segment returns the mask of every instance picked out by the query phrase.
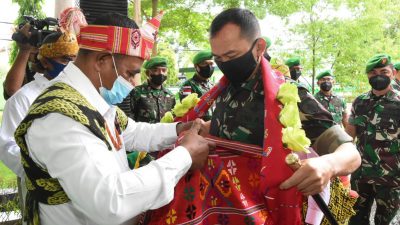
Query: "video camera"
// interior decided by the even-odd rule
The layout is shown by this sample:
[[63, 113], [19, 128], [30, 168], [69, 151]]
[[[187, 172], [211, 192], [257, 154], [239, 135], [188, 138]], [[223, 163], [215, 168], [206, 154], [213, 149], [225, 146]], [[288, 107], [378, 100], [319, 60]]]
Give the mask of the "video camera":
[[21, 29], [26, 23], [30, 23], [31, 27], [29, 31], [31, 35], [28, 39], [23, 33], [19, 32], [17, 32], [13, 33], [12, 38], [15, 41], [23, 44], [28, 43], [33, 46], [36, 47], [40, 47], [42, 44], [43, 39], [48, 35], [52, 33], [57, 32], [54, 28], [54, 30], [50, 30], [51, 25], [53, 27], [57, 25], [58, 25], [58, 20], [55, 18], [48, 17], [44, 19], [36, 19], [35, 17], [29, 16], [23, 16], [26, 22], [24, 23], [19, 24], [19, 29]]

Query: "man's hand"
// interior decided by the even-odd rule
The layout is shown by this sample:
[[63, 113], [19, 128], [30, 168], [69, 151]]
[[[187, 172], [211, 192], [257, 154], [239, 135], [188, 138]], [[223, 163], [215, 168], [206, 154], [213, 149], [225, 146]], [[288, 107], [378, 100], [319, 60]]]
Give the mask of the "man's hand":
[[206, 139], [199, 135], [199, 133], [201, 129], [202, 120], [198, 119], [196, 119], [193, 123], [191, 127], [187, 132], [179, 144], [187, 149], [192, 159], [192, 164], [191, 169], [198, 169], [202, 168], [207, 158], [210, 149], [216, 148], [215, 147], [215, 143], [213, 142], [207, 141]]
[[[210, 125], [210, 121], [206, 122], [205, 122], [201, 119], [196, 119], [196, 121], [199, 120], [200, 122], [200, 129], [199, 134], [204, 137], [208, 135], [209, 133]], [[178, 136], [183, 132], [189, 130], [193, 125], [193, 121], [189, 121], [191, 122], [181, 123], [179, 123], [176, 128]]]
[[[29, 31], [31, 27], [31, 25], [27, 23], [21, 29], [17, 29], [16, 32], [18, 32], [25, 36], [28, 40], [30, 38], [31, 34]], [[21, 43], [17, 42], [18, 48], [19, 46], [20, 51], [25, 51], [29, 52], [34, 49], [34, 46], [33, 46], [28, 43]]]
[[288, 189], [292, 187], [296, 186], [300, 192], [307, 196], [316, 194], [322, 192], [327, 185], [329, 181], [334, 175], [333, 167], [331, 165], [324, 157], [319, 157], [317, 158], [313, 158], [302, 161], [301, 166], [290, 178], [283, 182], [280, 186], [281, 189]]

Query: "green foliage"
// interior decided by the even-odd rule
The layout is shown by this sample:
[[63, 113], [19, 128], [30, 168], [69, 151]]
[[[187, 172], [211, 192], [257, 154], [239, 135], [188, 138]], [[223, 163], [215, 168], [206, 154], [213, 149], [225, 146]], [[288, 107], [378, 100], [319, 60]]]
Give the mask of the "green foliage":
[[[19, 6], [18, 17], [15, 22], [16, 26], [24, 22], [24, 18], [23, 17], [24, 15], [28, 15], [33, 16], [37, 18], [43, 18], [46, 16], [45, 15], [42, 11], [43, 0], [12, 0], [13, 3], [17, 3]], [[11, 47], [11, 51], [9, 61], [10, 64], [13, 64], [17, 55], [18, 51], [18, 48], [15, 42], [13, 42]]]
[[[295, 14], [302, 19], [290, 32], [304, 38], [304, 43], [305, 47], [292, 53], [280, 53], [285, 58], [289, 55], [299, 55], [303, 57], [304, 74], [307, 74], [314, 78], [317, 73], [325, 69], [333, 69], [337, 82], [343, 87], [351, 92], [353, 98], [361, 93], [367, 91], [370, 87], [365, 72], [365, 61], [375, 54], [384, 52], [392, 55], [395, 59], [399, 57], [399, 30], [400, 18], [397, 16], [400, 9], [400, 2], [396, 1], [384, 1], [378, 2], [371, 0], [347, 0], [346, 2], [333, 0], [322, 1], [312, 0], [302, 0], [298, 6], [293, 0], [275, 1], [269, 2], [270, 6], [269, 11], [277, 15], [289, 18]], [[350, 16], [343, 18], [334, 16], [336, 10], [340, 7], [345, 7], [349, 12]], [[287, 20], [289, 25], [294, 21]], [[288, 6], [286, 9], [284, 5]]]
[[[224, 9], [234, 7], [243, 7], [253, 11], [258, 18], [262, 19], [268, 14], [276, 15], [286, 20], [289, 30], [289, 37], [293, 36], [299, 47], [295, 50], [276, 53], [273, 57], [286, 58], [295, 55], [302, 57], [303, 74], [312, 78], [319, 72], [325, 69], [333, 69], [337, 82], [354, 97], [370, 89], [364, 70], [367, 59], [377, 53], [385, 52], [391, 55], [395, 61], [400, 60], [400, 19], [399, 15], [400, 9], [400, 2], [392, 0], [377, 1], [373, 0], [273, 0], [269, 1], [261, 0], [216, 0], [212, 1], [184, 0], [171, 1], [142, 0], [143, 18], [149, 19], [153, 13], [153, 3], [157, 2], [157, 11], [166, 10], [161, 26], [159, 43], [163, 43], [178, 54], [180, 67], [191, 66], [190, 57], [194, 54], [189, 49], [202, 49], [209, 48], [208, 37], [208, 30], [216, 8]], [[347, 10], [346, 15], [336, 13], [343, 8]], [[282, 43], [279, 39], [274, 41], [276, 45]]]

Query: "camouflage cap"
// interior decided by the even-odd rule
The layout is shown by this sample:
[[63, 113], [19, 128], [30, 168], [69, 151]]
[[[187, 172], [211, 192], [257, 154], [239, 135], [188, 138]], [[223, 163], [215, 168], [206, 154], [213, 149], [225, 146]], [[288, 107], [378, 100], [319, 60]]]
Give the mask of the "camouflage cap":
[[331, 70], [326, 70], [322, 72], [318, 74], [319, 75], [315, 78], [318, 80], [322, 78], [328, 76], [332, 76], [333, 78], [333, 74]]
[[266, 42], [267, 45], [266, 46], [267, 50], [272, 44], [271, 39], [268, 37], [264, 36], [263, 38]]
[[199, 52], [194, 56], [194, 57], [192, 61], [194, 65], [198, 64], [206, 60], [208, 60], [212, 59], [212, 52], [209, 50], [204, 50]]
[[398, 62], [394, 64], [394, 68], [398, 71], [400, 71], [400, 62]]
[[287, 59], [285, 63], [289, 68], [295, 66], [299, 66], [300, 64], [300, 58], [298, 57], [292, 57], [294, 58], [289, 58], [288, 61]]
[[387, 54], [377, 54], [368, 60], [366, 66], [366, 73], [368, 73], [374, 69], [375, 68], [379, 68], [387, 66], [391, 64], [391, 56]]
[[167, 64], [168, 62], [166, 58], [158, 56], [157, 56], [150, 59], [143, 64], [143, 66], [146, 70], [148, 69], [152, 69], [158, 67], [167, 67]]

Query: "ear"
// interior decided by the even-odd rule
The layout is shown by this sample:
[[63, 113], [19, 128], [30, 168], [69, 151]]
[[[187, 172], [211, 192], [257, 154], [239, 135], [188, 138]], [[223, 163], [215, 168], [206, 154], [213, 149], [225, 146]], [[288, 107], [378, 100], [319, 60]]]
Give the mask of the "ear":
[[95, 59], [96, 63], [95, 64], [95, 68], [97, 72], [99, 72], [103, 70], [105, 66], [106, 67], [108, 65], [107, 60], [109, 60], [110, 55], [109, 53], [99, 52], [100, 53], [96, 54]]
[[197, 64], [194, 66], [197, 73], [198, 72], [200, 71], [200, 68]]
[[266, 50], [266, 46], [267, 46], [266, 42], [263, 38], [259, 38], [257, 41], [256, 46], [257, 55], [258, 57], [263, 55], [265, 50]]

